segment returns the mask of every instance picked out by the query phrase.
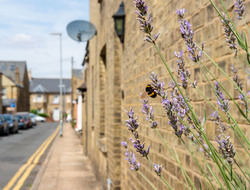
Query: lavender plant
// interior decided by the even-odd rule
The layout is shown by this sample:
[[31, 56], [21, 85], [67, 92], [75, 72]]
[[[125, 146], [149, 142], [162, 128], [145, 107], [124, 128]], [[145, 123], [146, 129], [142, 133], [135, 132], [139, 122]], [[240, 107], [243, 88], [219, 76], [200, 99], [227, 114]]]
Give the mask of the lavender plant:
[[[230, 102], [232, 101], [238, 108], [243, 117], [250, 123], [248, 116], [248, 103], [250, 102], [247, 96], [243, 91], [243, 85], [239, 78], [238, 69], [232, 68], [234, 75], [232, 79], [227, 75], [204, 50], [204, 43], [201, 48], [194, 42], [194, 33], [189, 22], [185, 17], [185, 9], [181, 9], [177, 10], [178, 19], [181, 35], [187, 48], [188, 55], [191, 60], [199, 65], [217, 100], [217, 105], [214, 104], [200, 91], [196, 81], [192, 82], [190, 80], [191, 72], [186, 68], [183, 56], [184, 51], [174, 52], [177, 59], [177, 73], [178, 79], [174, 76], [162, 55], [156, 43], [159, 34], [152, 36], [153, 29], [151, 16], [148, 12], [148, 8], [144, 0], [135, 0], [137, 19], [140, 23], [141, 29], [146, 35], [145, 40], [151, 43], [155, 48], [166, 68], [172, 80], [167, 88], [164, 87], [164, 83], [160, 81], [154, 73], [149, 77], [151, 81], [151, 85], [154, 91], [161, 99], [161, 103], [166, 116], [175, 136], [180, 140], [190, 153], [198, 166], [205, 181], [209, 183], [210, 187], [216, 189], [212, 180], [213, 178], [221, 189], [246, 189], [245, 181], [250, 181], [250, 173], [248, 169], [241, 160], [234, 147], [232, 138], [226, 134], [229, 129], [232, 130], [246, 152], [250, 157], [249, 150], [250, 146], [249, 141], [230, 112]], [[214, 121], [219, 130], [219, 134], [214, 140], [218, 143], [218, 148], [213, 144], [205, 132], [206, 126], [206, 111], [202, 120], [199, 118], [193, 109], [192, 102], [184, 95], [184, 91], [190, 87], [196, 89], [203, 98], [216, 110], [212, 115]], [[239, 50], [237, 44], [246, 52], [246, 60], [250, 65], [248, 47], [246, 38], [244, 33], [242, 38], [231, 19], [225, 7], [223, 0], [220, 0], [224, 8], [225, 14], [221, 13], [212, 0], [209, 0], [221, 18], [226, 37], [226, 41], [230, 49], [234, 50], [236, 57]], [[155, 115], [152, 106], [149, 106], [149, 100], [143, 97], [142, 102], [142, 111], [145, 115], [151, 129], [156, 131], [156, 132], [180, 168], [187, 186], [196, 189], [196, 188], [178, 158], [178, 156], [168, 144], [159, 131], [159, 122], [155, 120]], [[144, 143], [141, 143], [137, 129], [140, 125], [137, 121], [137, 117], [134, 118], [134, 113], [132, 109], [127, 113], [129, 118], [126, 122], [127, 127], [133, 134], [136, 139], [131, 139], [134, 148], [141, 156], [147, 159], [157, 175], [161, 178], [167, 187], [172, 189], [162, 175], [162, 165], [157, 164], [153, 164], [149, 158], [148, 159], [150, 146], [145, 150]], [[204, 64], [201, 59], [202, 54], [205, 54], [209, 59], [235, 87], [239, 94], [239, 98], [245, 106], [245, 114], [235, 100]], [[196, 157], [195, 152], [186, 144], [186, 140], [191, 141], [198, 151], [198, 154], [202, 156], [202, 160], [211, 175], [210, 177], [200, 164], [201, 161]], [[243, 19], [245, 8], [242, 1], [236, 0], [235, 6], [238, 19]], [[218, 171], [214, 172], [207, 160], [213, 161]], [[214, 87], [208, 78], [207, 73], [216, 81]], [[122, 145], [127, 149], [127, 143]], [[237, 163], [241, 161], [241, 166]], [[227, 100], [226, 96], [230, 97]]]

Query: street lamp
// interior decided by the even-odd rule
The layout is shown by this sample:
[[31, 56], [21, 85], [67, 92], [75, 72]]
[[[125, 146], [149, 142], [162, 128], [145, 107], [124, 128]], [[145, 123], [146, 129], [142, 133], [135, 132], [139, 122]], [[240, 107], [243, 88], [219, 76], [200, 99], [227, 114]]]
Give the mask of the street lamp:
[[121, 3], [118, 10], [113, 16], [113, 17], [115, 24], [115, 30], [122, 43], [124, 42], [125, 24], [125, 17], [124, 4], [122, 1]]
[[62, 90], [63, 86], [62, 81], [62, 33], [50, 33], [50, 35], [59, 36], [60, 42], [60, 82], [59, 86], [60, 92], [60, 133], [59, 131], [61, 138], [63, 135], [63, 126], [62, 111]]

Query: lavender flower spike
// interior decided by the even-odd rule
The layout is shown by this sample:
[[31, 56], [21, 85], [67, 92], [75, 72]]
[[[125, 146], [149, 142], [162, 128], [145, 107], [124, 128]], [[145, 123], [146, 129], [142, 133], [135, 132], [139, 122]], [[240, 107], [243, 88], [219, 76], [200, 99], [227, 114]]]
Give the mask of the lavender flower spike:
[[125, 158], [131, 165], [131, 170], [136, 171], [138, 171], [140, 166], [140, 163], [135, 161], [137, 160], [136, 159], [135, 154], [129, 151], [126, 151], [125, 154], [126, 158]]
[[[233, 80], [239, 88], [241, 91], [243, 88], [243, 83], [244, 82], [240, 81], [238, 73], [238, 69], [235, 68], [233, 64], [231, 68], [233, 72], [234, 73]], [[237, 88], [234, 88], [240, 92], [238, 93], [240, 93], [238, 97], [242, 102], [242, 103], [246, 108], [247, 109], [249, 105], [248, 104], [247, 97], [246, 99], [247, 95], [245, 93], [245, 97]]]
[[235, 11], [238, 15], [237, 17], [240, 21], [242, 18], [245, 10], [245, 6], [243, 4], [243, 0], [236, 0], [235, 7], [236, 8]]
[[154, 164], [154, 169], [158, 176], [161, 176], [162, 166], [162, 165], [157, 164], [159, 165], [155, 164]]
[[221, 139], [221, 136], [219, 136], [216, 140], [219, 145], [219, 149], [222, 154], [223, 158], [225, 158], [230, 165], [232, 165], [234, 160], [233, 157], [235, 156], [236, 152], [236, 151], [233, 147], [232, 142], [230, 142], [229, 138], [231, 137], [227, 136], [226, 137]]
[[185, 9], [179, 9], [181, 10], [177, 10], [179, 25], [180, 23], [180, 30], [182, 38], [185, 40], [185, 45], [186, 43], [189, 54], [189, 57], [192, 61], [197, 62], [199, 61], [202, 54], [202, 51], [199, 51], [199, 53], [197, 53], [197, 47], [194, 42], [193, 40], [194, 36], [194, 33], [192, 29], [191, 31], [191, 25], [185, 18]]
[[237, 86], [242, 90], [243, 89], [243, 85], [239, 78], [238, 71], [239, 70], [235, 68], [233, 64], [231, 68], [234, 74], [233, 79]]
[[236, 40], [236, 38], [231, 28], [233, 28], [231, 22], [230, 24], [230, 20], [226, 18], [225, 14], [223, 12], [223, 16], [225, 20], [224, 22], [223, 18], [221, 21], [223, 25], [225, 35], [226, 39], [226, 41], [228, 44], [229, 48], [235, 51], [235, 55], [237, 55], [237, 46], [235, 42]]
[[146, 120], [148, 120], [151, 124], [150, 128], [151, 127], [152, 128], [156, 128], [158, 125], [158, 121], [157, 123], [154, 119], [154, 114], [153, 109], [151, 106], [149, 109], [148, 99], [142, 99], [143, 104], [142, 109], [142, 111], [145, 115], [146, 113]]
[[229, 101], [226, 99], [224, 97], [221, 91], [217, 81], [215, 83], [215, 91], [217, 95], [217, 103], [221, 109], [221, 110], [225, 112], [225, 113], [228, 112], [230, 107], [229, 106]]
[[137, 20], [139, 21], [141, 28], [141, 29], [146, 35], [145, 41], [147, 41], [151, 43], [154, 43], [156, 41], [160, 34], [159, 33], [157, 34], [153, 37], [151, 37], [151, 33], [153, 29], [153, 28], [152, 24], [151, 26], [152, 18], [150, 13], [148, 13], [148, 7], [146, 6], [146, 2], [143, 0], [134, 0], [134, 3], [137, 9], [135, 12], [137, 15]]
[[127, 111], [127, 114], [129, 118], [129, 120], [125, 121], [126, 125], [131, 132], [134, 133], [138, 127], [139, 127], [140, 123], [137, 123], [137, 118], [138, 117], [134, 118], [134, 112], [131, 107], [130, 111]]
[[135, 142], [131, 137], [131, 140], [134, 145], [134, 147], [138, 153], [140, 153], [143, 157], [147, 157], [148, 153], [149, 155], [150, 146], [146, 149], [148, 150], [144, 150], [145, 143], [141, 144], [140, 140], [138, 138]]
[[182, 83], [181, 85], [185, 90], [188, 86], [188, 81], [190, 77], [191, 73], [189, 72], [185, 66], [185, 62], [183, 58], [183, 52], [181, 49], [181, 52], [175, 52], [175, 56], [179, 59], [176, 61], [178, 66], [177, 71], [178, 75], [181, 79]]

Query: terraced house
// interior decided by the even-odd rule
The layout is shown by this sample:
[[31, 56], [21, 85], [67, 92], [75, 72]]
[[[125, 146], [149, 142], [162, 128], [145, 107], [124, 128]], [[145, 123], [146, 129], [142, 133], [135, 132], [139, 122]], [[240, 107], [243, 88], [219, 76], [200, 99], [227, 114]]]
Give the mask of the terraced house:
[[[38, 111], [38, 113], [44, 113], [46, 114], [55, 121], [59, 121], [60, 117], [60, 98], [59, 79], [57, 78], [31, 78], [30, 83], [30, 110], [34, 109]], [[71, 79], [64, 79], [62, 80], [63, 88], [63, 110], [62, 110], [64, 114], [71, 114]]]
[[29, 111], [29, 82], [27, 69], [27, 65], [25, 61], [0, 61], [0, 70], [2, 73], [2, 91], [3, 111], [4, 113], [11, 112], [20, 112]]
[[[121, 141], [126, 141], [130, 150], [136, 153], [137, 161], [141, 162], [140, 171], [155, 185], [156, 189], [167, 189], [152, 165], [134, 149], [135, 143], [135, 138], [125, 123], [130, 115], [125, 112], [133, 108], [134, 112], [134, 120], [137, 115], [140, 125], [137, 129], [141, 142], [145, 142], [145, 150], [150, 145], [149, 156], [152, 162], [163, 166], [161, 174], [172, 188], [180, 190], [187, 188], [181, 169], [168, 150], [161, 141], [155, 130], [150, 127], [148, 116], [142, 113], [141, 93], [145, 95], [145, 87], [152, 82], [149, 77], [154, 72], [160, 81], [164, 82], [164, 90], [169, 90], [168, 97], [172, 89], [169, 85], [172, 81], [171, 77], [161, 60], [165, 59], [170, 71], [177, 78], [180, 54], [174, 54], [183, 50], [186, 67], [190, 73], [190, 81], [197, 81], [201, 93], [206, 95], [207, 101], [195, 89], [188, 86], [183, 92], [191, 102], [194, 110], [202, 122], [206, 117], [205, 132], [212, 143], [216, 144], [215, 139], [219, 133], [211, 115], [215, 109], [208, 102], [216, 104], [217, 100], [198, 63], [194, 63], [189, 57], [187, 48], [180, 30], [180, 21], [176, 12], [179, 9], [186, 8], [185, 17], [191, 24], [194, 32], [193, 40], [201, 47], [203, 42], [206, 51], [222, 70], [232, 77], [233, 73], [231, 69], [233, 63], [239, 69], [245, 91], [250, 89], [246, 74], [241, 69], [239, 59], [235, 58], [235, 52], [228, 48], [221, 19], [209, 1], [205, 0], [167, 1], [147, 0], [147, 11], [151, 12], [154, 38], [145, 35], [145, 25], [139, 23], [135, 11], [136, 7], [132, 0], [128, 1], [114, 0], [90, 0], [90, 20], [96, 27], [97, 33], [88, 43], [88, 52], [83, 63], [86, 68], [83, 73], [83, 80], [87, 86], [83, 107], [87, 109], [83, 112], [83, 148], [85, 153], [91, 160], [97, 176], [105, 189], [143, 190], [152, 188], [148, 182], [138, 172], [130, 170], [130, 165], [125, 158], [125, 150], [121, 145]], [[159, 96], [152, 98], [146, 94], [150, 104], [154, 110], [154, 118], [158, 124], [157, 128], [163, 138], [175, 152], [180, 162], [197, 189], [210, 189], [206, 184], [198, 166], [181, 140], [177, 137], [177, 133], [170, 123]], [[221, 82], [234, 98], [239, 101], [232, 83], [211, 63], [205, 54], [200, 58], [215, 77], [208, 76], [208, 80], [214, 85], [215, 79]], [[230, 99], [230, 106], [232, 110], [232, 114], [236, 119], [241, 129], [246, 133], [249, 123], [242, 119], [235, 106]], [[230, 132], [233, 140], [234, 146], [243, 158], [247, 157], [234, 134]], [[229, 14], [235, 18], [235, 8], [234, 1], [224, 1]], [[234, 20], [241, 33], [248, 30], [242, 21]], [[187, 147], [195, 149], [192, 143], [184, 136]], [[249, 12], [245, 15], [246, 25], [250, 26], [250, 16]], [[159, 51], [163, 54], [159, 56], [154, 45], [155, 40]], [[124, 19], [117, 22], [117, 26], [115, 28], [115, 17]], [[246, 0], [244, 5], [250, 9], [250, 1]], [[223, 11], [223, 6], [216, 0], [219, 9]], [[245, 158], [243, 163], [249, 167], [249, 162]], [[215, 188], [219, 188], [214, 179], [210, 183], [215, 184]], [[207, 162], [214, 168], [208, 157]], [[181, 83], [185, 79], [177, 79]], [[197, 158], [202, 160], [201, 155]], [[134, 139], [131, 143], [130, 137]], [[202, 167], [206, 164], [202, 162]]]

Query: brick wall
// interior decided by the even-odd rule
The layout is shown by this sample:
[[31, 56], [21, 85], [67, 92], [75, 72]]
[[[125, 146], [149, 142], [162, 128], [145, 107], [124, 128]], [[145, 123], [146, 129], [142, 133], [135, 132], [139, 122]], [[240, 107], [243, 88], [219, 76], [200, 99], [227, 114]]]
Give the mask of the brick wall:
[[2, 88], [3, 90], [2, 85], [2, 74], [0, 71], [0, 114], [2, 114]]
[[30, 110], [30, 100], [29, 85], [29, 81], [28, 74], [26, 66], [25, 66], [23, 78], [23, 81], [19, 82], [22, 84], [23, 88], [19, 89], [19, 91], [17, 99], [17, 111], [20, 112], [29, 112]]
[[[114, 22], [112, 16], [118, 9], [121, 1], [109, 0], [104, 0], [100, 3], [96, 0], [91, 0], [90, 5], [90, 21], [97, 27], [97, 35], [89, 41], [89, 63], [86, 71], [87, 81], [86, 111], [88, 138], [88, 155], [91, 159], [97, 175], [105, 188], [108, 177], [112, 180], [112, 189], [152, 189], [139, 174], [130, 170], [127, 162], [124, 158], [124, 151], [120, 146], [120, 140], [130, 142], [131, 134], [127, 129], [124, 122], [127, 118], [125, 111], [133, 107], [141, 125], [139, 129], [140, 139], [145, 142], [145, 146], [151, 145], [150, 158], [156, 163], [163, 164], [164, 168], [162, 174], [174, 189], [184, 189], [184, 181], [180, 169], [161, 142], [154, 131], [149, 128], [144, 116], [141, 111], [140, 93], [144, 92], [146, 86], [149, 82], [149, 75], [153, 70], [166, 85], [170, 82], [170, 77], [152, 45], [144, 41], [144, 35], [139, 29], [139, 24], [134, 13], [134, 5], [132, 0], [125, 2], [126, 24], [124, 44], [121, 44], [114, 30]], [[172, 72], [176, 72], [176, 64], [175, 51], [186, 50], [184, 43], [180, 36], [176, 10], [182, 8], [186, 8], [186, 17], [190, 21], [195, 32], [195, 40], [198, 44], [205, 43], [205, 49], [224, 71], [231, 74], [230, 69], [233, 62], [237, 68], [241, 64], [232, 51], [228, 50], [219, 17], [207, 0], [171, 1], [146, 0], [148, 7], [153, 16], [154, 33], [160, 32], [161, 34], [157, 43]], [[201, 184], [204, 190], [205, 184], [197, 166], [183, 144], [177, 139], [164, 114], [159, 98], [150, 99], [150, 105], [154, 106], [155, 118], [159, 123], [159, 131], [169, 144], [174, 147], [182, 164], [197, 187]], [[190, 97], [195, 110], [198, 116], [204, 117], [204, 109], [208, 118], [206, 129], [209, 139], [214, 140], [218, 132], [211, 120], [212, 109], [194, 89], [188, 88], [185, 93]], [[199, 87], [203, 93], [207, 95], [211, 102], [216, 104], [216, 100], [204, 78], [198, 65], [193, 63], [185, 56], [186, 63], [191, 73], [191, 80], [197, 80]], [[138, 159], [141, 163], [141, 171], [156, 185], [157, 189], [163, 189], [163, 184], [155, 174], [152, 168], [146, 160], [137, 155]], [[210, 62], [203, 55], [203, 61], [229, 92], [237, 98], [237, 93], [232, 92], [234, 88]], [[233, 116], [238, 120], [242, 128], [245, 132], [248, 126], [240, 117], [238, 113], [232, 112]], [[224, 1], [231, 14], [235, 15], [232, 9], [233, 0]], [[231, 134], [238, 152], [244, 156], [236, 141], [236, 137]], [[245, 90], [250, 88], [245, 76], [241, 76], [244, 83]], [[240, 30], [245, 30], [243, 23], [238, 21], [234, 20]], [[246, 14], [245, 18], [249, 25], [250, 14]], [[250, 1], [246, 0], [245, 5], [250, 8]], [[232, 104], [231, 110], [235, 110]], [[240, 73], [244, 73], [240, 68]]]

